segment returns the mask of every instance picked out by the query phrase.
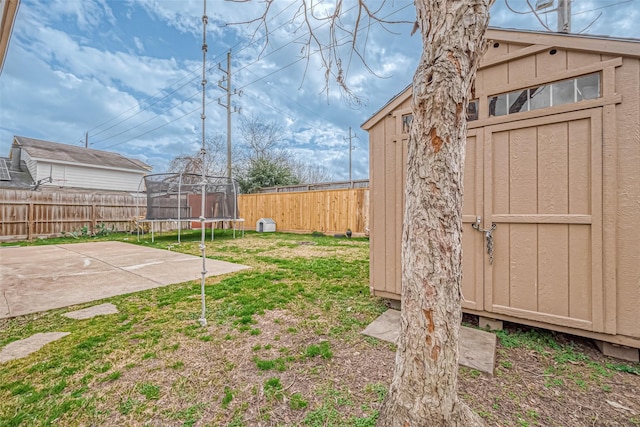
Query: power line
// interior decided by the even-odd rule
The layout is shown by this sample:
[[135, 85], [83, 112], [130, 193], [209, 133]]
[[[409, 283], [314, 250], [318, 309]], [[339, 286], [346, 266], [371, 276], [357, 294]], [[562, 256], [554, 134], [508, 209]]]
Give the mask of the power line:
[[[202, 69], [199, 68], [195, 68], [176, 82], [162, 89], [155, 94], [144, 99], [139, 103], [111, 118], [110, 119], [95, 126], [88, 131], [88, 133], [114, 120], [139, 106], [144, 102], [155, 98], [183, 80], [197, 73]], [[147, 105], [136, 113], [95, 134], [91, 134], [94, 136], [101, 134], [110, 129], [124, 122], [150, 108], [150, 107], [167, 98], [183, 87], [196, 80], [197, 76], [195, 78], [191, 78], [189, 81], [173, 90], [169, 93], [152, 103]], [[248, 49], [255, 41], [259, 41], [267, 37], [267, 34], [255, 40], [246, 40], [240, 41], [233, 46], [232, 49], [244, 43], [246, 45], [237, 51], [239, 52]], [[290, 4], [275, 15], [268, 21], [270, 22], [283, 13], [298, 1], [296, 0], [292, 0]], [[226, 53], [222, 52], [214, 57], [214, 62]], [[275, 29], [279, 29], [288, 24], [288, 22], [285, 22]], [[212, 66], [207, 69], [207, 72], [211, 71], [215, 66]]]
[[[194, 81], [196, 79], [192, 79], [175, 89], [163, 97], [158, 99], [154, 102], [137, 111], [136, 113], [96, 133], [92, 134], [93, 138], [129, 120], [145, 111], [152, 106], [167, 98], [176, 92]], [[130, 109], [125, 111], [125, 113], [132, 110], [135, 106]], [[118, 135], [115, 135], [105, 139], [109, 139]], [[113, 118], [120, 117], [123, 113]], [[95, 144], [99, 142], [95, 142], [91, 144]]]
[[[298, 59], [274, 71], [256, 79], [246, 84], [239, 89], [242, 90], [247, 87], [267, 78], [292, 66], [308, 58], [303, 56]], [[193, 110], [177, 118], [127, 140], [113, 144], [104, 148], [111, 148], [115, 146], [120, 145], [164, 127], [179, 120], [184, 117], [198, 110]], [[239, 69], [238, 71], [244, 70], [260, 61], [260, 60], [272, 55], [309, 34], [304, 32], [304, 34], [286, 43], [285, 44]], [[147, 120], [137, 125], [111, 136], [94, 143], [98, 144], [131, 131], [170, 111], [178, 106], [178, 105], [169, 108], [154, 117]], [[394, 15], [411, 6], [411, 4], [407, 4], [382, 18], [384, 20]], [[371, 22], [364, 27], [361, 28], [357, 31], [364, 31], [378, 22]], [[324, 22], [313, 29], [316, 31], [328, 23]], [[192, 98], [199, 93], [196, 93], [181, 102], [179, 105]], [[344, 12], [346, 13], [355, 8], [354, 6]], [[316, 51], [309, 54], [312, 55], [316, 54], [320, 51]], [[248, 45], [240, 50], [248, 49]], [[277, 29], [287, 24], [285, 22]], [[344, 40], [350, 36], [345, 36]], [[208, 106], [213, 101], [207, 103]], [[289, 6], [296, 2], [292, 2]]]
[[594, 8], [584, 11], [577, 12], [572, 14], [573, 16], [590, 12], [598, 10], [615, 6], [622, 4], [627, 3], [634, 1], [635, 0], [624, 0], [619, 2], [595, 8]]
[[[164, 114], [172, 110], [178, 106], [172, 106], [161, 113], [149, 119], [142, 122], [131, 128], [129, 128], [119, 133], [103, 139], [94, 143], [94, 144], [98, 144], [121, 135], [130, 131], [160, 117]], [[196, 92], [189, 97], [183, 100], [181, 103], [182, 104], [200, 94], [200, 92]], [[114, 144], [117, 145], [119, 144]]]

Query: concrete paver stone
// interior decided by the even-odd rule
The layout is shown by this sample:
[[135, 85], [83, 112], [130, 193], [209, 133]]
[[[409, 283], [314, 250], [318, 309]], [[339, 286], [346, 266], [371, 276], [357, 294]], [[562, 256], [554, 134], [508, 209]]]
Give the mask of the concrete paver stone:
[[44, 345], [57, 340], [71, 333], [67, 332], [49, 332], [47, 333], [37, 333], [25, 339], [12, 342], [5, 346], [0, 352], [0, 363], [1, 363], [25, 357], [41, 349]]
[[64, 316], [70, 318], [78, 320], [82, 320], [92, 318], [99, 315], [106, 315], [119, 313], [118, 308], [113, 304], [109, 303], [106, 303], [94, 306], [83, 309], [69, 312], [64, 314]]
[[[495, 334], [475, 329], [462, 326], [460, 329], [459, 344], [459, 364], [474, 369], [493, 375], [495, 363], [495, 358], [497, 339]], [[365, 329], [362, 333], [388, 342], [396, 343], [399, 336], [400, 328], [400, 311], [389, 309], [381, 315], [369, 325]]]

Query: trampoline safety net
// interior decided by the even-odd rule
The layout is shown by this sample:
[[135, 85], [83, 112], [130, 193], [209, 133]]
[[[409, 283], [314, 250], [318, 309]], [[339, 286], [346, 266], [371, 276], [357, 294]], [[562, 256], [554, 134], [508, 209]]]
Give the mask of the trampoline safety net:
[[205, 212], [201, 214], [202, 180], [202, 175], [185, 173], [166, 173], [162, 174], [152, 174], [144, 177], [147, 195], [147, 207], [146, 220], [161, 220], [192, 219], [197, 220], [201, 215], [208, 219], [222, 219], [235, 220], [239, 218], [237, 203], [238, 185], [236, 180], [225, 177], [206, 176], [205, 203]]

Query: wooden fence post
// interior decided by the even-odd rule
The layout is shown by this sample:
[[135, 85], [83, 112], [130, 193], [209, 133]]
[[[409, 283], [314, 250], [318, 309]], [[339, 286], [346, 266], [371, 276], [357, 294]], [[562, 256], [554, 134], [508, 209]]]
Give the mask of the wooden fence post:
[[96, 221], [96, 206], [95, 201], [92, 197], [91, 214], [91, 227], [90, 234], [92, 234], [95, 232], [97, 224]]
[[27, 217], [27, 236], [29, 241], [33, 240], [34, 229], [33, 231], [34, 225], [34, 206], [33, 202], [30, 202], [29, 205]]

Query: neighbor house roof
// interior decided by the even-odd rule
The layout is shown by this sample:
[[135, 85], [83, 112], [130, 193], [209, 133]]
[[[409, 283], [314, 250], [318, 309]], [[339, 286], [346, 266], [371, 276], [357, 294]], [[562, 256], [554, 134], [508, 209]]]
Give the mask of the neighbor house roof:
[[14, 145], [20, 146], [33, 160], [41, 160], [56, 163], [70, 163], [122, 169], [146, 172], [150, 171], [152, 167], [136, 159], [131, 159], [117, 153], [52, 142], [19, 136], [14, 136]]
[[[28, 189], [32, 185], [34, 181], [26, 166], [24, 161], [22, 161], [19, 170], [11, 169], [8, 170], [10, 180], [0, 180], [0, 188], [5, 189]], [[11, 159], [4, 157], [0, 157], [0, 159], [4, 159], [7, 166], [11, 165]]]

